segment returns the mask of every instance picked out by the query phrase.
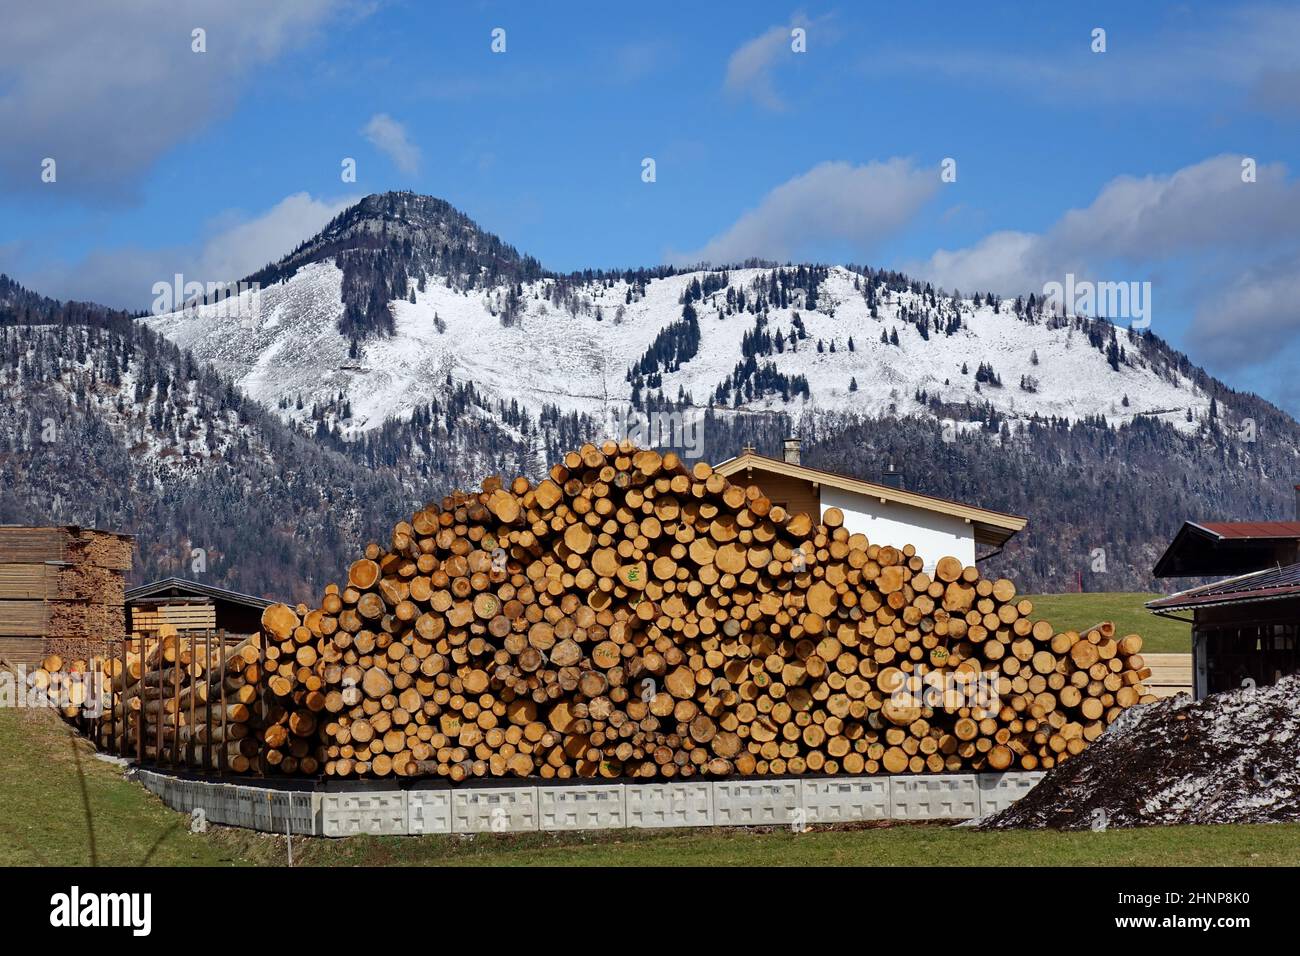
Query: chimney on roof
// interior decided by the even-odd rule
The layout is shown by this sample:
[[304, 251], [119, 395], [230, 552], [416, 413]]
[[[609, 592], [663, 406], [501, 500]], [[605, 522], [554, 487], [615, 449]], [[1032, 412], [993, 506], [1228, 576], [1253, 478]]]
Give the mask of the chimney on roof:
[[882, 478], [882, 484], [889, 487], [902, 490], [903, 485], [903, 476], [901, 471], [896, 470], [892, 460]]
[[1300, 521], [1300, 483], [1295, 486], [1295, 493], [1296, 497], [1295, 502], [1295, 520]]
[[797, 437], [784, 438], [784, 461], [789, 464], [800, 465], [800, 456], [801, 440]]

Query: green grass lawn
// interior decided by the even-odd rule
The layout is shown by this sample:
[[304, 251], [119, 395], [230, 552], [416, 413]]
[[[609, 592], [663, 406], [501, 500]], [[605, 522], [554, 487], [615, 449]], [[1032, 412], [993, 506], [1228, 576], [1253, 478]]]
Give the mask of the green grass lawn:
[[[637, 831], [579, 834], [484, 835], [473, 837], [356, 837], [342, 840], [294, 839], [295, 864], [325, 866], [380, 865], [497, 866], [556, 865], [630, 866], [1027, 865], [1300, 865], [1300, 825], [1173, 827], [1093, 833], [1030, 832], [982, 833], [935, 824], [895, 825], [792, 832], [788, 828]], [[285, 865], [286, 838], [215, 826], [202, 836], [188, 833], [188, 816], [171, 811], [138, 784], [123, 779], [122, 770], [100, 760], [51, 713], [6, 709], [0, 711], [0, 866], [99, 865], [208, 866]]]
[[1144, 639], [1143, 651], [1147, 653], [1189, 653], [1191, 649], [1191, 629], [1189, 624], [1154, 615], [1143, 607], [1144, 603], [1163, 595], [1152, 593], [1066, 593], [1058, 594], [1026, 595], [1034, 604], [1033, 617], [1047, 619], [1058, 630], [1078, 630], [1106, 620], [1114, 622], [1118, 636], [1138, 632]]
[[124, 780], [122, 769], [95, 758], [92, 748], [51, 711], [0, 708], [0, 866], [171, 865], [217, 865], [235, 861], [219, 843], [189, 835], [187, 816], [171, 811], [138, 784]]

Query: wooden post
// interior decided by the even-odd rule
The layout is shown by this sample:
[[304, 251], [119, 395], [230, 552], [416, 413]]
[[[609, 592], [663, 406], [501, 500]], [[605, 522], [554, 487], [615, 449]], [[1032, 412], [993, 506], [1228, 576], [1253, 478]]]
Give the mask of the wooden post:
[[[113, 684], [116, 678], [112, 676], [109, 681], [108, 689], [109, 693], [108, 698], [109, 708], [109, 739], [110, 745], [106, 750], [110, 753], [116, 753], [111, 747], [115, 736], [116, 723], [115, 718], [115, 708], [112, 707], [113, 699]], [[114, 662], [115, 656], [112, 651], [112, 644], [110, 640], [109, 645], [109, 660]], [[114, 670], [110, 665], [110, 671]]]
[[[110, 716], [111, 723], [110, 732], [112, 737], [114, 749], [112, 753], [118, 756], [122, 756], [123, 747], [117, 737], [117, 723], [116, 719], [117, 707], [113, 706]], [[126, 666], [127, 660], [125, 639], [120, 639], [118, 643], [120, 657], [119, 664], [123, 678], [125, 683]], [[115, 674], [114, 681], [117, 679]], [[122, 731], [125, 732], [125, 726]]]
[[[144, 713], [142, 709], [138, 712], [137, 722], [137, 766], [143, 765], [144, 748], [143, 744], [144, 736]], [[147, 639], [142, 631], [139, 642], [142, 665], [141, 679], [143, 680], [143, 671], [145, 656], [145, 650]]]
[[[211, 770], [211, 739], [213, 730], [211, 708], [211, 690], [205, 703], [204, 711], [205, 717], [205, 738], [203, 746], [204, 752], [202, 765], [205, 772]], [[207, 629], [204, 636], [205, 652], [205, 674], [211, 674], [211, 640], [212, 634], [211, 629]], [[218, 676], [224, 684], [225, 677], [224, 673]]]
[[[161, 767], [163, 748], [163, 723], [161, 710], [156, 716], [155, 733], [155, 748], [154, 767]], [[161, 708], [163, 679], [162, 668], [166, 665], [165, 654], [162, 645], [162, 636], [160, 632], [157, 639], [158, 652], [159, 676], [158, 680], [159, 686], [159, 700]], [[142, 700], [142, 713], [146, 711], [146, 701]]]
[[[196, 678], [191, 674], [190, 679], [189, 698], [190, 708], [185, 763], [190, 767], [194, 766], [195, 746], [193, 736], [196, 723]], [[195, 650], [195, 643], [191, 640], [191, 658], [196, 657]], [[203, 676], [206, 680], [209, 676], [205, 671]]]
[[[180, 671], [181, 661], [180, 638], [178, 634], [177, 639], [177, 659], [173, 668], [173, 728], [172, 767], [174, 771], [179, 766], [180, 736], [180, 730], [179, 719], [181, 715], [180, 710]], [[191, 692], [191, 707], [193, 702], [193, 696]]]
[[[266, 662], [266, 642], [263, 638], [258, 640], [259, 665], [259, 678], [264, 687], [267, 683]], [[267, 707], [266, 694], [259, 694], [259, 725], [264, 728], [266, 724]], [[257, 759], [258, 776], [266, 776], [267, 764], [263, 747]]]
[[219, 654], [219, 672], [221, 676], [220, 689], [221, 713], [222, 744], [218, 749], [218, 755], [221, 775], [223, 775], [228, 771], [227, 751], [226, 743], [228, 739], [227, 726], [225, 677], [226, 671], [226, 646], [224, 630], [218, 630]]

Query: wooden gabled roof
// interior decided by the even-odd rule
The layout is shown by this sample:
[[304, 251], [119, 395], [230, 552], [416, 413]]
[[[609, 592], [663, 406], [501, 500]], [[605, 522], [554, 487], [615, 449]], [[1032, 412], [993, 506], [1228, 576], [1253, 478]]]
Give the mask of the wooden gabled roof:
[[263, 609], [276, 602], [270, 599], [246, 594], [178, 577], [170, 577], [135, 587], [126, 591], [125, 598], [127, 604], [142, 602], [164, 601], [171, 599], [186, 597], [200, 597], [220, 601], [225, 601], [258, 609]]
[[714, 470], [728, 477], [747, 471], [771, 473], [830, 487], [892, 503], [908, 506], [961, 519], [973, 525], [977, 542], [999, 547], [1026, 526], [1028, 519], [1022, 516], [995, 511], [956, 501], [842, 475], [748, 452], [715, 465]]

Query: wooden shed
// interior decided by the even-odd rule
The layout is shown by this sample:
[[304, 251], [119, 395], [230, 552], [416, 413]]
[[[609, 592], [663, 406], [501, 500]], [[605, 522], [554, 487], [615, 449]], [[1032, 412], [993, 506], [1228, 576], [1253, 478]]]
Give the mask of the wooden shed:
[[1241, 687], [1247, 680], [1257, 685], [1273, 684], [1283, 676], [1300, 671], [1300, 563], [1252, 572], [1184, 591], [1147, 603], [1147, 607], [1157, 614], [1191, 622], [1193, 629], [1193, 679], [1196, 697]]
[[76, 526], [38, 527], [0, 525], [0, 656], [14, 662], [33, 662], [50, 653], [70, 657], [85, 657], [101, 651], [105, 640], [122, 638], [126, 628], [124, 601], [126, 576], [132, 565], [134, 542], [131, 535]]
[[259, 630], [262, 610], [276, 601], [178, 577], [171, 577], [130, 589], [126, 594], [132, 634], [154, 635], [163, 623], [173, 625], [178, 632], [216, 630], [223, 630], [232, 635], [248, 635]]
[[1194, 586], [1147, 603], [1151, 612], [1192, 624], [1192, 680], [1197, 699], [1205, 695], [1238, 688], [1246, 682], [1269, 685], [1285, 675], [1300, 671], [1300, 486], [1297, 486], [1297, 513], [1295, 520], [1248, 522], [1186, 521], [1154, 567], [1155, 577], [1200, 577], [1230, 575], [1224, 579]]

